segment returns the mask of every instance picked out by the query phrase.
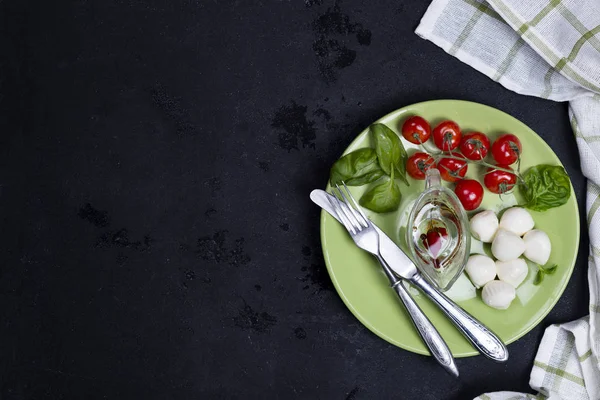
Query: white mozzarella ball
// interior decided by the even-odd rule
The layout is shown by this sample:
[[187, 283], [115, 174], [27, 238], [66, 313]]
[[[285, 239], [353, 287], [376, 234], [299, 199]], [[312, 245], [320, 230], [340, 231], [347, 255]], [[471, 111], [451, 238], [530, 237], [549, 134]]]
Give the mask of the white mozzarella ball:
[[488, 243], [492, 242], [494, 236], [498, 228], [499, 222], [497, 217], [495, 213], [491, 210], [487, 210], [479, 213], [472, 217], [470, 221], [470, 228], [473, 236], [477, 239], [483, 242]]
[[513, 207], [506, 210], [501, 217], [499, 227], [512, 232], [519, 236], [521, 236], [530, 230], [534, 227], [534, 221], [531, 215], [528, 211], [521, 207]]
[[465, 267], [467, 273], [473, 284], [478, 288], [482, 287], [488, 282], [494, 279], [496, 275], [496, 264], [490, 257], [483, 255], [477, 254], [469, 257]]
[[487, 283], [482, 290], [482, 299], [486, 305], [498, 309], [503, 310], [508, 308], [516, 296], [515, 288], [511, 285], [505, 282], [497, 280], [494, 280]]
[[526, 233], [523, 238], [526, 246], [525, 255], [529, 260], [541, 265], [545, 265], [548, 261], [551, 251], [551, 243], [547, 234], [541, 230], [535, 229]]
[[508, 261], [496, 261], [496, 268], [498, 276], [500, 280], [509, 284], [516, 288], [524, 281], [527, 276], [528, 272], [528, 267], [526, 261], [521, 258]]
[[513, 260], [521, 256], [525, 250], [525, 241], [515, 233], [499, 228], [492, 243], [491, 249], [495, 258], [501, 261], [506, 261]]

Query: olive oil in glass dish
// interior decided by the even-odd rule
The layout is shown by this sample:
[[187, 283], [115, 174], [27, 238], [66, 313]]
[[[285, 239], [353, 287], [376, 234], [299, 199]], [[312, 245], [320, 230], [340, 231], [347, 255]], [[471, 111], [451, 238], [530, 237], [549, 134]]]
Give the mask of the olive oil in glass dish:
[[415, 202], [408, 218], [406, 237], [413, 261], [417, 267], [427, 278], [444, 291], [449, 289], [463, 271], [469, 255], [470, 243], [471, 238], [467, 215], [459, 200], [453, 192], [442, 185], [439, 171], [435, 168], [430, 168], [426, 174], [425, 189], [419, 196]]

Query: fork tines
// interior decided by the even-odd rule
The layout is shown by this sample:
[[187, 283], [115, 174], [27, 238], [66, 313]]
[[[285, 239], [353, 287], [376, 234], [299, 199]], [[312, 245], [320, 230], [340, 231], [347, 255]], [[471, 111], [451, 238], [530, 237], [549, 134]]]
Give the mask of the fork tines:
[[344, 182], [343, 181], [341, 187], [337, 184], [332, 190], [333, 194], [339, 202], [330, 202], [346, 228], [354, 233], [361, 231], [363, 228], [367, 228], [370, 222], [352, 195]]

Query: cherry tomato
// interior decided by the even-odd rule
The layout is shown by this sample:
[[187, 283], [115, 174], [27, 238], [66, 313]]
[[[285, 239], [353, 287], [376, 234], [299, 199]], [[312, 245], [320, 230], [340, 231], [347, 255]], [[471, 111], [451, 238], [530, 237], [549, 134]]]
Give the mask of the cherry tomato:
[[483, 187], [478, 181], [470, 179], [463, 179], [458, 182], [454, 190], [461, 203], [466, 211], [474, 210], [479, 207], [483, 199], [484, 191]]
[[460, 127], [454, 121], [446, 120], [437, 125], [433, 131], [433, 139], [436, 146], [443, 151], [448, 151], [453, 150], [459, 146], [461, 139], [461, 134]]
[[437, 262], [437, 258], [442, 249], [445, 245], [448, 240], [448, 234], [446, 228], [440, 227], [431, 227], [427, 232], [420, 235], [420, 238], [422, 242], [424, 247], [428, 250], [433, 260], [434, 266], [437, 270], [439, 267], [439, 263]]
[[409, 157], [407, 161], [407, 165], [406, 169], [408, 174], [413, 178], [419, 180], [424, 180], [426, 171], [431, 168], [435, 166], [435, 160], [428, 153], [418, 152]]
[[[485, 175], [484, 180], [484, 184], [488, 190], [489, 190], [493, 193], [501, 194], [505, 193], [509, 191], [515, 186], [517, 182], [517, 178], [515, 174], [508, 172], [500, 170], [495, 169], [490, 167]], [[503, 165], [499, 164], [498, 167], [508, 169], [512, 169], [507, 165]]]
[[459, 160], [451, 158], [442, 158], [438, 163], [437, 167], [440, 172], [441, 178], [446, 181], [451, 182], [455, 182], [463, 178], [467, 172], [468, 166], [466, 161]]
[[483, 160], [487, 156], [490, 146], [490, 142], [487, 136], [480, 132], [470, 132], [462, 137], [460, 144], [460, 151], [467, 159], [472, 160]]
[[421, 144], [426, 142], [429, 138], [431, 134], [431, 129], [429, 123], [423, 118], [419, 116], [414, 116], [407, 119], [404, 123], [402, 127], [402, 136], [408, 141], [415, 144]]
[[509, 165], [517, 161], [522, 151], [522, 146], [520, 141], [515, 135], [511, 134], [504, 134], [494, 141], [491, 149], [493, 157], [498, 164]]

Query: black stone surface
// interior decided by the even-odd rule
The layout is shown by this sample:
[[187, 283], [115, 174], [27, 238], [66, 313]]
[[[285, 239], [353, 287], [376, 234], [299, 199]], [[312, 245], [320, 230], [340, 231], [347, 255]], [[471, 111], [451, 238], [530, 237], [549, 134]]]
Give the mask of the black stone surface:
[[332, 288], [320, 251], [318, 209], [308, 201], [309, 190], [325, 185], [329, 167], [355, 135], [375, 119], [401, 106], [430, 99], [457, 98], [488, 104], [517, 117], [541, 135], [559, 155], [573, 181], [583, 218], [585, 188], [576, 147], [568, 122], [567, 105], [514, 94], [412, 33], [429, 3], [425, 1], [341, 1], [75, 0], [69, 1], [11, 0], [0, 2], [0, 240], [0, 398], [9, 399], [145, 398], [150, 399], [232, 398], [365, 399], [469, 399], [484, 391], [505, 390], [527, 391], [530, 368], [544, 328], [553, 323], [569, 321], [587, 314], [587, 234], [583, 231], [577, 267], [563, 296], [544, 322], [510, 347], [511, 357], [507, 364], [496, 364], [481, 357], [459, 359], [460, 381], [447, 376], [431, 359], [401, 350], [376, 337], [354, 318]]

